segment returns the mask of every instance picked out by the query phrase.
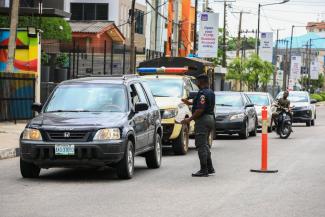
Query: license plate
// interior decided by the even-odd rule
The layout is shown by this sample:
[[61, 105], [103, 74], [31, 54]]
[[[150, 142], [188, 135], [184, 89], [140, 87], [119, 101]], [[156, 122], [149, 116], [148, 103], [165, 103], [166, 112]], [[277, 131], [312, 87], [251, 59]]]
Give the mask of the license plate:
[[73, 145], [55, 145], [55, 155], [75, 155], [75, 146]]

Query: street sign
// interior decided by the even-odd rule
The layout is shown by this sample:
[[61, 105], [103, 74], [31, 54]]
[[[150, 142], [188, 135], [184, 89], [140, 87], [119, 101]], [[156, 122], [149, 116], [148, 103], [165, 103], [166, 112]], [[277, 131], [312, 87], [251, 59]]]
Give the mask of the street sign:
[[315, 59], [311, 61], [310, 66], [310, 77], [312, 80], [316, 80], [318, 79], [319, 71], [319, 64], [317, 59]]
[[200, 21], [200, 27], [198, 43], [198, 56], [204, 58], [213, 58], [217, 57], [218, 51], [218, 36], [219, 18], [219, 14], [217, 13], [210, 13], [204, 12], [199, 15]]
[[273, 57], [273, 33], [271, 32], [263, 32], [262, 34], [261, 32], [260, 41], [259, 54], [260, 58], [264, 60], [272, 63]]
[[301, 74], [301, 56], [292, 56], [291, 59], [291, 63], [290, 76], [290, 80], [291, 78], [294, 82], [294, 83], [298, 82], [299, 78], [300, 80]]

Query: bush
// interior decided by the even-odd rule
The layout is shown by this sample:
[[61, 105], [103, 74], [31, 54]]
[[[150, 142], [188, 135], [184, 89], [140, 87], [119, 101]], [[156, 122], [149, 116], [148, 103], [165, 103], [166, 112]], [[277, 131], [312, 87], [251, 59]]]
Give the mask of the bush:
[[317, 100], [317, 102], [324, 101], [323, 97], [319, 94], [311, 94], [311, 98]]
[[325, 101], [325, 92], [323, 92], [319, 94], [322, 98], [322, 101]]

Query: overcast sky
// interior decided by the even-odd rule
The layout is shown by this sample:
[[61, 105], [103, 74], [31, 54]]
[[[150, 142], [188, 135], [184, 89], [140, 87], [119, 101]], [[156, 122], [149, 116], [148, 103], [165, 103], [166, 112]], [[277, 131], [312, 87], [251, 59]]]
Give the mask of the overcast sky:
[[[307, 25], [307, 22], [325, 20], [325, 0], [290, 0], [288, 3], [262, 7], [261, 12], [261, 31], [272, 31], [276, 32], [276, 29], [282, 29], [279, 33], [281, 38], [290, 36], [292, 25], [299, 26], [303, 26]], [[228, 30], [232, 36], [237, 36], [239, 18], [239, 14], [233, 13], [242, 10], [246, 12], [250, 12], [250, 14], [244, 14], [243, 17], [242, 30], [250, 29], [248, 30], [257, 29], [257, 19], [258, 3], [265, 4], [279, 2], [283, 0], [227, 0], [231, 2], [231, 8], [228, 8]], [[223, 27], [223, 0], [209, 0], [209, 7], [213, 8], [215, 12], [220, 13], [220, 21], [219, 26]], [[306, 33], [306, 29], [302, 27], [296, 27], [294, 30], [294, 35], [301, 35]], [[199, 9], [202, 5], [206, 0], [199, 0]], [[145, 4], [145, 0], [137, 0], [138, 3]], [[194, 0], [192, 0], [193, 4], [194, 6]]]
[[[325, 20], [325, 0], [290, 0], [290, 2], [284, 4], [261, 7], [261, 31], [271, 31], [277, 29], [283, 29], [280, 33], [280, 38], [282, 38], [290, 35], [292, 25], [300, 26], [303, 25], [307, 25], [307, 22], [312, 21]], [[231, 3], [232, 7], [228, 9], [228, 28], [232, 36], [236, 36], [238, 29], [239, 14], [234, 14], [230, 11], [236, 12], [242, 10], [246, 12], [251, 12], [251, 14], [243, 14], [243, 22], [242, 29], [257, 29], [257, 19], [258, 3], [264, 4], [277, 2], [281, 2], [283, 0], [237, 0]], [[223, 26], [223, 2], [217, 2], [218, 0], [210, 0], [209, 5], [216, 12], [220, 13], [220, 21], [219, 25]], [[304, 28], [296, 27], [294, 30], [295, 35], [306, 34], [306, 29]], [[203, 0], [199, 1], [203, 3]]]

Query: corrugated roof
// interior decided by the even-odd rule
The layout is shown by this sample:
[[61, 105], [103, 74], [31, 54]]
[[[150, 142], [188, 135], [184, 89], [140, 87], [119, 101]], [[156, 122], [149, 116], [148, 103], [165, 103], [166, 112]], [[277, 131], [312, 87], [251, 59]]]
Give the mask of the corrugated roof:
[[[320, 49], [324, 49], [325, 47], [325, 34], [323, 33], [314, 33], [312, 32], [307, 34], [293, 37], [292, 44], [292, 48], [304, 48], [306, 45], [308, 41], [309, 44], [309, 40], [312, 39], [312, 48]], [[278, 46], [280, 48], [284, 48], [287, 46], [283, 43], [279, 43]], [[289, 37], [283, 38], [291, 43], [290, 42], [291, 38]], [[275, 45], [277, 43], [274, 43], [274, 47]], [[290, 44], [289, 45], [290, 47]]]
[[102, 31], [109, 26], [115, 23], [111, 21], [69, 21], [72, 31], [72, 32], [87, 33], [98, 33]]

